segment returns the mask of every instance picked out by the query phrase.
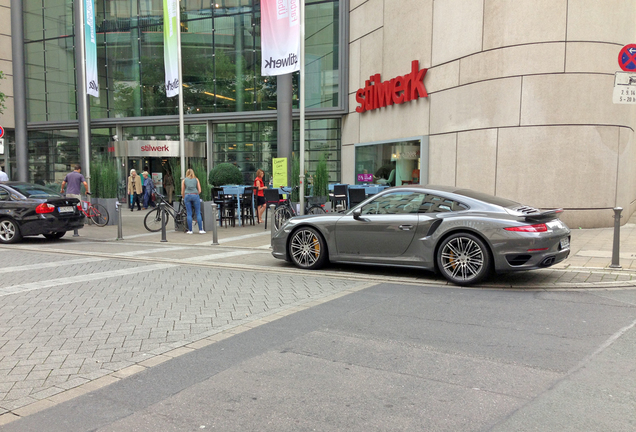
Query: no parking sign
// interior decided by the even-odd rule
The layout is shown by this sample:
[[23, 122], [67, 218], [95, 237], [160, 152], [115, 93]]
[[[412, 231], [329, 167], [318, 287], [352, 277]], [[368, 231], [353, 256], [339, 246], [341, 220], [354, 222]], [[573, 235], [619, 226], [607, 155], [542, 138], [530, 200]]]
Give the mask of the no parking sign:
[[619, 65], [623, 71], [632, 72], [636, 72], [636, 44], [628, 44], [623, 47], [619, 53], [618, 60]]

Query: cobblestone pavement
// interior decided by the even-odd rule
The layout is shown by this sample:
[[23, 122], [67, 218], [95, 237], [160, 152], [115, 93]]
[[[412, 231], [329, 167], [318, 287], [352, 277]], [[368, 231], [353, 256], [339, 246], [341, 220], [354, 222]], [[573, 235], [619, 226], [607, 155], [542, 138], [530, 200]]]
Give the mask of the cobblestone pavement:
[[[319, 299], [364, 285], [362, 281], [284, 273], [228, 269], [200, 265], [203, 261], [222, 257], [246, 255], [246, 251], [205, 249], [193, 247], [117, 245], [113, 252], [97, 252], [64, 251], [57, 242], [48, 247], [17, 246], [0, 249], [0, 259], [3, 265], [0, 269], [0, 416], [125, 369], [223, 331]], [[169, 254], [171, 262], [152, 262], [152, 256], [158, 253]], [[92, 249], [88, 241], [83, 248]]]

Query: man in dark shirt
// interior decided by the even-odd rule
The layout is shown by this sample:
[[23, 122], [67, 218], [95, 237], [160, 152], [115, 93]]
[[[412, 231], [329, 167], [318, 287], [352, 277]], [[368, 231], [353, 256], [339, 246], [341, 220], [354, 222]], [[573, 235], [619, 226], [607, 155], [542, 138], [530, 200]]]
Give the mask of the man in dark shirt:
[[81, 201], [81, 185], [83, 184], [88, 195], [89, 192], [88, 185], [84, 177], [80, 172], [82, 167], [77, 163], [74, 167], [74, 171], [66, 175], [61, 187], [61, 192], [63, 195], [65, 186], [68, 184], [66, 196], [72, 198], [76, 198]]

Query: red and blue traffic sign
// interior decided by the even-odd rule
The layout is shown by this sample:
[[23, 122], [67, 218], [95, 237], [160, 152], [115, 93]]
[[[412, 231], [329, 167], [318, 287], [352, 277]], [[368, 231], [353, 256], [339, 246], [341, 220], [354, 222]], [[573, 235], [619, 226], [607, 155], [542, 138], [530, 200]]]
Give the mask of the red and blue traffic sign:
[[0, 128], [0, 138], [2, 138], [3, 137], [5, 132], [3, 127], [1, 125]]
[[636, 72], [636, 44], [628, 44], [623, 47], [619, 53], [618, 60], [619, 65], [623, 71]]

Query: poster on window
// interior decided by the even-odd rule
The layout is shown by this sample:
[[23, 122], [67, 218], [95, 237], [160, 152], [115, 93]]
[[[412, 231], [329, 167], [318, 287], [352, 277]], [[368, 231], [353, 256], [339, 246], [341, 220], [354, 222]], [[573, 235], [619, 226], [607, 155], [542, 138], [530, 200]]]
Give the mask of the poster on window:
[[178, 0], [163, 0], [164, 24], [164, 53], [165, 81], [166, 97], [173, 97], [179, 94], [178, 61], [179, 63], [178, 52], [178, 31], [180, 31], [180, 21]]
[[300, 70], [300, 0], [261, 0], [261, 76], [268, 76], [282, 75]]
[[84, 19], [86, 70], [86, 76], [87, 94], [95, 97], [99, 97], [97, 62], [96, 35], [94, 9], [94, 0], [84, 0]]

